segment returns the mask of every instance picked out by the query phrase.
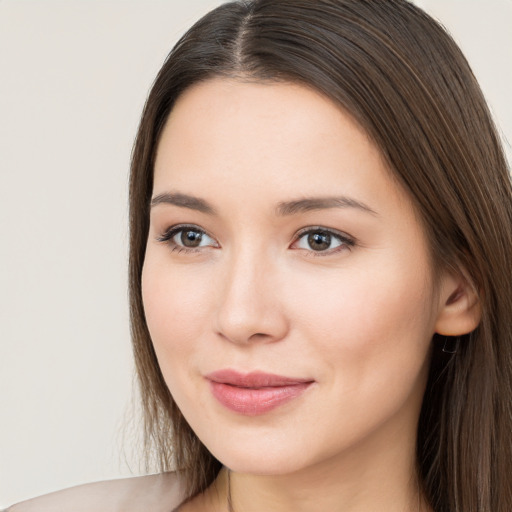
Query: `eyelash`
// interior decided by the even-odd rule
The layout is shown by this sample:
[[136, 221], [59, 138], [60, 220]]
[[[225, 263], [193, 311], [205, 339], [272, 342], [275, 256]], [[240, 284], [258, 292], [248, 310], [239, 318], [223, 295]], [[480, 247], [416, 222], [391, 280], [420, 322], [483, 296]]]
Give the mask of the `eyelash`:
[[157, 241], [165, 243], [171, 247], [171, 252], [184, 253], [196, 253], [201, 251], [203, 247], [188, 248], [183, 246], [178, 245], [171, 240], [179, 233], [187, 230], [196, 232], [209, 237], [213, 239], [207, 232], [200, 228], [194, 225], [178, 225], [168, 228], [161, 236], [157, 237]]
[[354, 238], [344, 233], [339, 231], [318, 226], [314, 226], [310, 227], [304, 228], [298, 232], [293, 243], [294, 244], [298, 243], [303, 237], [309, 234], [318, 233], [326, 234], [342, 243], [340, 245], [332, 249], [328, 249], [324, 251], [317, 251], [304, 249], [308, 257], [323, 257], [338, 253], [345, 250], [350, 250], [355, 246], [356, 242]]
[[[356, 245], [355, 239], [346, 234], [333, 229], [329, 229], [319, 226], [312, 226], [300, 230], [296, 235], [292, 245], [297, 243], [306, 235], [314, 233], [321, 233], [326, 234], [342, 243], [333, 249], [328, 249], [324, 251], [317, 251], [304, 249], [308, 257], [322, 257], [334, 254], [344, 250], [349, 250]], [[193, 231], [213, 239], [207, 232], [195, 225], [177, 225], [169, 228], [161, 235], [156, 240], [171, 246], [171, 252], [184, 253], [194, 253], [201, 252], [205, 246], [192, 248], [188, 248], [177, 244], [171, 240], [179, 233], [186, 230]]]

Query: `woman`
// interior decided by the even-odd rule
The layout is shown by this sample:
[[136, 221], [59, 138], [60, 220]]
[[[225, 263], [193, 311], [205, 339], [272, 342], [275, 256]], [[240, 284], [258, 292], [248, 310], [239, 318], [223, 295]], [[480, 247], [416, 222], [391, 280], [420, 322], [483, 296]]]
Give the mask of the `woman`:
[[258, 0], [223, 5], [198, 22], [174, 48], [155, 81], [144, 111], [133, 154], [130, 197], [131, 225], [130, 280], [134, 348], [146, 421], [147, 455], [156, 457], [163, 475], [84, 487], [12, 507], [12, 511], [63, 507], [107, 510], [252, 511], [512, 511], [511, 466], [511, 432], [512, 190], [507, 167], [490, 115], [474, 77], [456, 45], [435, 22], [404, 0]]

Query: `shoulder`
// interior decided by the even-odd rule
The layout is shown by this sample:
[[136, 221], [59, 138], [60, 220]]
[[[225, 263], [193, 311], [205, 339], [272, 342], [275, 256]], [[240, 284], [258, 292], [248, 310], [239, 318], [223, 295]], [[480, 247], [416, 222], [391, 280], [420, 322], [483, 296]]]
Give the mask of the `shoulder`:
[[81, 485], [48, 494], [19, 503], [9, 508], [4, 512], [144, 512], [148, 511], [157, 512], [168, 512], [179, 505], [184, 498], [184, 487], [182, 482], [175, 472], [154, 475], [97, 482], [89, 484]]

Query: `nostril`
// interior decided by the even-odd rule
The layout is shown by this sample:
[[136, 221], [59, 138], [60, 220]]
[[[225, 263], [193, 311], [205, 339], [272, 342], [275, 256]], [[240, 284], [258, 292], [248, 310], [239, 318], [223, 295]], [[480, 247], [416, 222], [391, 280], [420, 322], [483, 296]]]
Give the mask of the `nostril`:
[[263, 333], [256, 333], [252, 335], [251, 338], [258, 338], [263, 337], [267, 337], [270, 335]]

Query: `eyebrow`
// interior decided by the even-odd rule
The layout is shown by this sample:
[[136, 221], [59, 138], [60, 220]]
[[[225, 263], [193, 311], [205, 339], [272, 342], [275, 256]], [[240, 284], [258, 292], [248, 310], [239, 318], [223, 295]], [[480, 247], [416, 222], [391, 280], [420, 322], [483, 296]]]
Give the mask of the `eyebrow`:
[[186, 194], [180, 193], [163, 193], [156, 196], [151, 200], [151, 207], [153, 207], [162, 204], [168, 204], [186, 208], [196, 210], [211, 215], [216, 215], [216, 210], [206, 201], [200, 198]]
[[355, 208], [374, 215], [378, 215], [377, 212], [372, 209], [367, 205], [360, 201], [346, 196], [329, 196], [325, 197], [308, 197], [301, 199], [278, 203], [277, 212], [279, 216], [287, 216], [305, 212], [333, 208]]
[[[286, 216], [318, 210], [334, 208], [355, 208], [373, 215], [379, 215], [375, 211], [361, 201], [345, 196], [328, 196], [326, 197], [308, 197], [279, 203], [276, 208], [276, 214], [279, 216]], [[211, 215], [217, 215], [217, 211], [206, 200], [186, 194], [165, 192], [155, 196], [151, 201], [151, 207], [163, 204], [169, 204], [202, 212]]]

